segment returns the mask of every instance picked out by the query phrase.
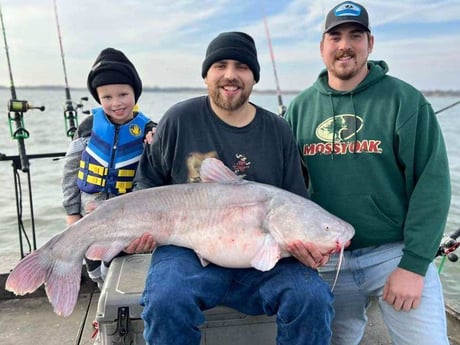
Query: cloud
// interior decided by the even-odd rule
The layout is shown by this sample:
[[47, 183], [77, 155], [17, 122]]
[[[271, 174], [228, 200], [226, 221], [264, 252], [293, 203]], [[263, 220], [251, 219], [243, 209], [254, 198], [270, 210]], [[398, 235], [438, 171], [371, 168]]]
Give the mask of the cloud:
[[[281, 87], [288, 89], [302, 89], [313, 82], [323, 66], [319, 53], [319, 43], [325, 13], [339, 1], [296, 0], [284, 1], [254, 0], [181, 0], [177, 1], [155, 0], [128, 0], [70, 1], [56, 0], [64, 50], [64, 56], [70, 87], [85, 87], [87, 72], [101, 49], [110, 46], [123, 50], [136, 65], [146, 86], [204, 86], [200, 74], [202, 60], [209, 41], [220, 32], [238, 30], [248, 32], [256, 39], [262, 71], [259, 89], [275, 89], [273, 67], [264, 20], [267, 24], [274, 55], [274, 60]], [[361, 2], [369, 11], [373, 33], [376, 38], [376, 46], [371, 58], [386, 60], [390, 66], [390, 72], [422, 89], [458, 89], [457, 70], [453, 63], [460, 43], [460, 2], [452, 0], [435, 2], [425, 0], [395, 1], [366, 0]], [[16, 85], [65, 84], [56, 25], [53, 3], [34, 0], [2, 0], [2, 8], [14, 81]], [[7, 86], [9, 78], [6, 64], [0, 63], [0, 84]], [[0, 61], [7, 58], [0, 53]]]

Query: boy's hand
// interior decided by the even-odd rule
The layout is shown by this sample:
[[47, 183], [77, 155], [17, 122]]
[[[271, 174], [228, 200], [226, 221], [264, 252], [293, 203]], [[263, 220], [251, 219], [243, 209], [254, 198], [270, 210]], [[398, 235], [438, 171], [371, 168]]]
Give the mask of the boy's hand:
[[151, 131], [147, 132], [144, 139], [144, 143], [147, 144], [151, 144], [153, 140], [154, 135], [156, 131], [156, 128], [153, 128]]

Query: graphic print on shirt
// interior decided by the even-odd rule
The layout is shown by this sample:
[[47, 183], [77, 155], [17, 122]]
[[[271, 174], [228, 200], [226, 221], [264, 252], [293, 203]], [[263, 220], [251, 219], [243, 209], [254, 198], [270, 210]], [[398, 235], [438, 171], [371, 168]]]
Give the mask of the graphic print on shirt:
[[[205, 153], [197, 152], [193, 152], [189, 153], [186, 159], [187, 168], [188, 174], [187, 182], [192, 183], [201, 182], [200, 174], [200, 170], [202, 162], [207, 158], [219, 158], [216, 151], [212, 151]], [[245, 171], [250, 168], [251, 163], [247, 157], [243, 154], [237, 153], [235, 156], [236, 160], [232, 167], [234, 173], [239, 176], [243, 177], [246, 175]]]
[[211, 151], [207, 153], [193, 152], [189, 153], [186, 159], [188, 174], [187, 182], [190, 183], [201, 182], [200, 175], [200, 171], [201, 165], [204, 159], [209, 158], [218, 158], [217, 151]]
[[244, 172], [250, 167], [251, 163], [247, 157], [243, 154], [240, 154], [238, 153], [234, 156], [237, 158], [237, 162], [234, 164], [233, 165], [233, 171], [236, 175], [243, 176], [244, 178], [245, 174]]
[[382, 150], [380, 147], [381, 141], [373, 139], [364, 139], [358, 140], [357, 135], [364, 127], [364, 123], [363, 118], [357, 115], [349, 114], [342, 114], [329, 117], [317, 126], [315, 132], [316, 137], [321, 141], [318, 142], [305, 144], [303, 148], [303, 156], [328, 155], [338, 155], [364, 153], [372, 153], [381, 154]]

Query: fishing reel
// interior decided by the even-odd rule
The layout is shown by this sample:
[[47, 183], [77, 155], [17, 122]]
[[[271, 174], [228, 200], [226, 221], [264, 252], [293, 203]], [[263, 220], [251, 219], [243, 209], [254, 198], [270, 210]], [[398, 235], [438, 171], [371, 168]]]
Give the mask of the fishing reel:
[[[13, 139], [27, 139], [29, 136], [29, 132], [25, 128], [23, 118], [23, 114], [29, 110], [33, 109], [37, 109], [41, 111], [45, 110], [45, 106], [32, 106], [28, 101], [24, 100], [17, 100], [13, 99], [8, 101], [8, 114], [10, 130], [10, 133]], [[16, 126], [16, 130], [13, 130], [13, 122]]]
[[[80, 103], [75, 103], [70, 100], [67, 100], [65, 103], [64, 110], [70, 112], [70, 111], [74, 111], [84, 107], [83, 101], [88, 101], [88, 97], [81, 97], [80, 99]], [[83, 113], [88, 114], [90, 114], [90, 111], [83, 111]]]
[[286, 112], [287, 108], [285, 105], [281, 104], [282, 105], [279, 105], [278, 109], [278, 113], [280, 116], [284, 116], [285, 112]]
[[28, 101], [24, 100], [9, 100], [8, 105], [8, 111], [11, 112], [18, 112], [23, 113], [29, 111], [27, 110], [36, 109], [42, 111], [46, 110], [44, 106], [32, 106]]
[[439, 249], [438, 250], [437, 256], [445, 256], [450, 260], [448, 261], [454, 262], [458, 261], [458, 255], [454, 253], [460, 246], [460, 242], [457, 240], [460, 235], [460, 228], [453, 233], [442, 238]]
[[[69, 97], [65, 103], [64, 108], [64, 114], [66, 135], [71, 138], [73, 138], [74, 134], [77, 129], [78, 125], [78, 115], [77, 110], [84, 107], [83, 101], [88, 101], [88, 97], [80, 97], [80, 103], [75, 103], [70, 100], [70, 94]], [[90, 114], [90, 111], [86, 110], [81, 111], [85, 114]]]

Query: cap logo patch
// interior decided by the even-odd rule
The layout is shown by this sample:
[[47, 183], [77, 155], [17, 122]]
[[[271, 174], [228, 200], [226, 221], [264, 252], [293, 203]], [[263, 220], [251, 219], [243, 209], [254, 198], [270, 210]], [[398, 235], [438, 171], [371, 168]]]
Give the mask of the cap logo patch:
[[361, 7], [355, 5], [355, 4], [350, 3], [346, 3], [344, 4], [343, 4], [337, 8], [336, 8], [334, 12], [336, 17], [347, 16], [356, 16], [356, 17], [360, 16], [361, 12]]

